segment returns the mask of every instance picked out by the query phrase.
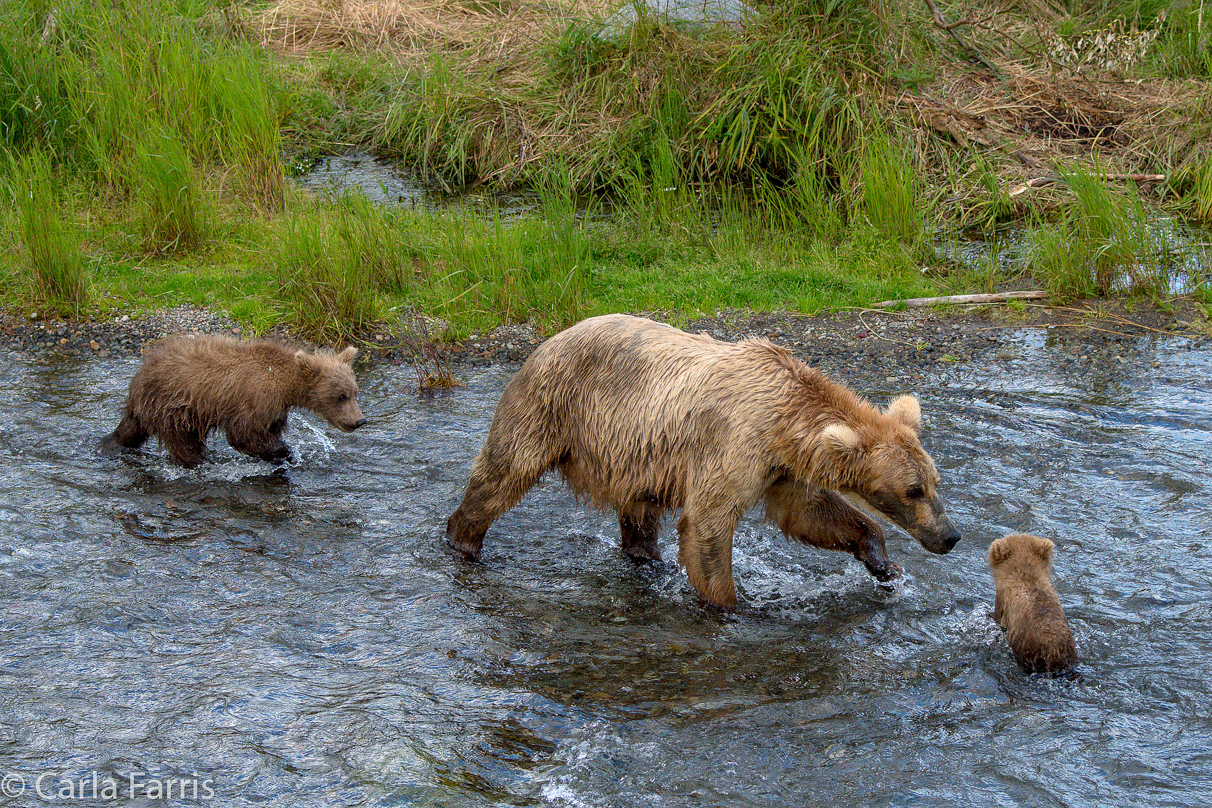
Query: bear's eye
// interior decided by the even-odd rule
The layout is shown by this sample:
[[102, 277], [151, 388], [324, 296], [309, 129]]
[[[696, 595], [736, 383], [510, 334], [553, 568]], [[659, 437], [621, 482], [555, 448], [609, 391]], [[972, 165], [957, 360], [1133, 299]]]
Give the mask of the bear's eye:
[[339, 402], [343, 402], [347, 400], [347, 395], [343, 393], [339, 394], [337, 401], [338, 400]]
[[924, 489], [920, 486], [914, 486], [908, 490], [907, 495], [906, 493], [907, 498], [914, 500], [922, 498], [924, 495]]

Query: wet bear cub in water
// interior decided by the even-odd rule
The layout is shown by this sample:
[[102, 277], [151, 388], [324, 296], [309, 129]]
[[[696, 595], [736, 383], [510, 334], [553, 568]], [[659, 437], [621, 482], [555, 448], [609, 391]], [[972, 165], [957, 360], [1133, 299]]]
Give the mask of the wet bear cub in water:
[[312, 410], [343, 431], [351, 432], [366, 423], [357, 402], [358, 388], [352, 366], [357, 350], [351, 346], [338, 353], [326, 350], [308, 352], [269, 340], [243, 341], [217, 336], [172, 337], [145, 350], [142, 364], [132, 380], [122, 419], [115, 431], [100, 442], [101, 451], [140, 447], [149, 437], [157, 436], [175, 462], [190, 469], [201, 464], [208, 434], [221, 428], [233, 449], [275, 464], [292, 460], [292, 452], [281, 436], [291, 407], [304, 407]]
[[1050, 574], [1054, 545], [1050, 540], [1029, 534], [1012, 534], [992, 542], [988, 554], [988, 561], [996, 587], [994, 619], [1007, 633], [1008, 643], [1017, 662], [1026, 672], [1059, 672], [1068, 670], [1077, 662], [1073, 637]]

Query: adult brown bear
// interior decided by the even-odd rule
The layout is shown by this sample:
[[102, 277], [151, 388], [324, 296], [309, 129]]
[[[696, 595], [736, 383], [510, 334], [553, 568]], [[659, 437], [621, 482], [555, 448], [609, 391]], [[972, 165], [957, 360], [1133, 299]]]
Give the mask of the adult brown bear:
[[886, 559], [880, 526], [844, 499], [855, 495], [911, 533], [929, 551], [946, 554], [960, 538], [938, 499], [938, 471], [919, 443], [920, 409], [916, 398], [902, 395], [883, 411], [765, 340], [725, 343], [634, 316], [610, 315], [588, 319], [547, 340], [527, 360], [503, 391], [484, 446], [475, 461], [462, 503], [447, 523], [447, 541], [467, 558], [478, 557], [487, 528], [550, 469], [559, 469], [572, 491], [617, 510], [624, 552], [636, 557], [659, 559], [656, 537], [661, 514], [679, 507], [679, 559], [696, 591], [710, 603], [730, 609], [736, 601], [731, 558], [733, 532], [743, 512], [764, 501], [767, 517], [792, 537], [816, 546], [852, 552], [879, 578], [893, 578], [900, 570]]
[[136, 448], [155, 435], [177, 463], [190, 469], [202, 463], [206, 438], [212, 430], [223, 429], [230, 444], [240, 452], [271, 462], [289, 461], [292, 452], [281, 437], [290, 407], [307, 407], [348, 433], [366, 423], [357, 402], [358, 388], [351, 364], [358, 350], [351, 346], [338, 353], [325, 350], [308, 353], [271, 340], [242, 341], [220, 336], [174, 337], [146, 349], [141, 365], [131, 382], [122, 420], [115, 431], [101, 441], [100, 449]]

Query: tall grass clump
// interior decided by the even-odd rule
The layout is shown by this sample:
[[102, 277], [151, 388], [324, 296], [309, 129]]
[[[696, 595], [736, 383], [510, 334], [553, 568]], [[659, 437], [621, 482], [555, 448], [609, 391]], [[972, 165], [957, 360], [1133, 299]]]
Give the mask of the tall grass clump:
[[920, 201], [914, 168], [908, 162], [904, 146], [882, 131], [877, 131], [868, 141], [861, 168], [863, 208], [870, 222], [881, 232], [893, 239], [903, 242], [912, 242], [917, 236], [920, 229]]
[[702, 166], [705, 174], [743, 177], [764, 174], [783, 181], [813, 172], [831, 193], [846, 193], [858, 184], [853, 174], [866, 127], [864, 98], [885, 57], [878, 45], [886, 36], [874, 2], [867, 0], [803, 0], [771, 8], [738, 46], [728, 49], [711, 77], [717, 96], [695, 120], [703, 146], [701, 154], [715, 163]]
[[488, 328], [505, 321], [532, 321], [546, 334], [576, 322], [583, 314], [590, 255], [582, 228], [569, 201], [551, 196], [544, 201], [540, 216], [506, 221], [497, 212], [489, 218], [464, 210], [423, 213], [424, 221], [414, 221], [414, 226], [424, 232], [427, 256], [422, 263], [423, 282], [414, 299], [426, 309], [449, 321], [456, 331]]
[[475, 83], [465, 73], [438, 54], [417, 71], [413, 80], [406, 82], [390, 105], [381, 126], [375, 134], [374, 145], [378, 148], [410, 158], [422, 173], [443, 183], [449, 189], [462, 186], [499, 163], [504, 157], [501, 144], [493, 144], [502, 113], [501, 104]]
[[1105, 296], [1118, 292], [1165, 296], [1170, 288], [1170, 274], [1159, 234], [1151, 230], [1143, 202], [1137, 193], [1114, 194], [1097, 174], [1081, 169], [1061, 173], [1075, 199], [1057, 224], [1038, 229], [1032, 236], [1027, 253], [1032, 268], [1042, 275], [1052, 295], [1062, 301], [1091, 296]]
[[1165, 55], [1166, 67], [1171, 74], [1180, 77], [1212, 78], [1212, 5], [1203, 0], [1189, 0], [1189, 2], [1173, 4], [1169, 9], [1169, 21], [1165, 28], [1165, 34], [1170, 46]]
[[592, 257], [588, 238], [571, 189], [565, 185], [545, 187], [541, 191], [541, 215], [538, 226], [525, 250], [525, 262], [532, 268], [529, 274], [530, 303], [544, 332], [549, 333], [563, 329], [581, 319], [587, 306], [588, 279]]
[[265, 70], [264, 61], [250, 45], [205, 37], [197, 18], [210, 9], [208, 4], [177, 3], [172, 0], [149, 0], [138, 3], [73, 3], [56, 5], [46, 18], [53, 20], [34, 47], [54, 61], [70, 108], [71, 126], [65, 156], [76, 169], [91, 177], [111, 200], [128, 201], [140, 192], [142, 156], [147, 132], [164, 132], [175, 139], [199, 173], [226, 173], [229, 166], [235, 169], [237, 195], [272, 209], [280, 208], [283, 190], [277, 133], [284, 107]]
[[504, 321], [531, 321], [547, 333], [564, 327], [583, 317], [591, 254], [571, 195], [544, 190], [538, 215], [507, 221], [498, 212], [487, 215], [467, 209], [379, 208], [358, 194], [319, 204], [288, 219], [271, 250], [271, 261], [278, 279], [277, 295], [287, 319], [300, 333], [317, 338], [352, 337], [393, 311], [424, 311], [443, 320], [446, 337], [492, 327]]
[[133, 166], [136, 202], [142, 223], [146, 250], [155, 253], [168, 253], [192, 249], [203, 240], [204, 218], [201, 184], [196, 170], [175, 133], [157, 127], [147, 132], [136, 144]]
[[280, 126], [286, 115], [286, 97], [273, 89], [259, 59], [248, 49], [234, 48], [215, 61], [211, 78], [212, 90], [205, 95], [209, 103], [208, 116], [216, 130], [209, 136], [217, 145], [216, 153], [210, 157], [225, 165], [235, 168], [235, 191], [242, 198], [268, 211], [281, 211], [285, 198], [285, 178], [280, 156]]
[[[375, 282], [375, 267], [391, 259], [390, 255], [364, 253], [368, 244], [362, 237], [375, 232], [375, 224], [381, 224], [377, 210], [356, 200], [343, 210], [340, 200], [331, 208], [321, 207], [291, 215], [273, 250], [271, 259], [278, 278], [278, 297], [291, 324], [302, 334], [318, 339], [348, 338], [367, 328], [382, 315], [384, 309]], [[368, 223], [351, 225], [351, 218], [367, 217]], [[380, 242], [379, 251], [386, 245]]]
[[1205, 156], [1201, 164], [1194, 172], [1195, 181], [1189, 195], [1193, 203], [1192, 207], [1195, 217], [1204, 222], [1212, 222], [1212, 154]]
[[29, 260], [31, 295], [62, 314], [78, 315], [88, 302], [88, 290], [85, 273], [85, 261], [80, 243], [80, 236], [70, 207], [58, 190], [59, 179], [49, 157], [43, 151], [33, 151], [9, 166], [22, 238]]
[[56, 153], [62, 153], [68, 141], [72, 123], [67, 83], [60, 63], [52, 48], [44, 44], [43, 35], [54, 30], [53, 18], [44, 11], [40, 3], [13, 0], [0, 5], [0, 149], [21, 153], [38, 144]]

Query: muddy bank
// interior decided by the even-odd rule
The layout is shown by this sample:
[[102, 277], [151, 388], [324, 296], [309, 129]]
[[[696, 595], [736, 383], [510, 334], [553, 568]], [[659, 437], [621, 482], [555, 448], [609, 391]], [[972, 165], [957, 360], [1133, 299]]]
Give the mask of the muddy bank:
[[[1042, 329], [1077, 362], [1097, 364], [1144, 337], [1185, 337], [1187, 346], [1207, 345], [1212, 338], [1212, 330], [1201, 306], [1182, 300], [1166, 311], [1150, 303], [1099, 300], [1066, 307], [1031, 305], [1017, 309], [996, 305], [903, 311], [853, 310], [812, 315], [771, 312], [727, 311], [686, 320], [657, 313], [644, 314], [728, 341], [758, 336], [786, 346], [808, 362], [844, 376], [850, 369], [888, 366], [889, 370], [985, 358], [1006, 358], [1006, 336], [1027, 329]], [[177, 333], [223, 333], [239, 337], [252, 335], [243, 325], [201, 307], [184, 306], [148, 315], [67, 321], [6, 314], [0, 320], [0, 346], [18, 354], [108, 358], [137, 356], [148, 343]], [[357, 341], [364, 354], [393, 364], [442, 363], [451, 369], [520, 362], [543, 340], [534, 327], [513, 323], [453, 344], [418, 337], [419, 329], [385, 326], [369, 332]], [[293, 340], [288, 330], [276, 328], [271, 336]]]

